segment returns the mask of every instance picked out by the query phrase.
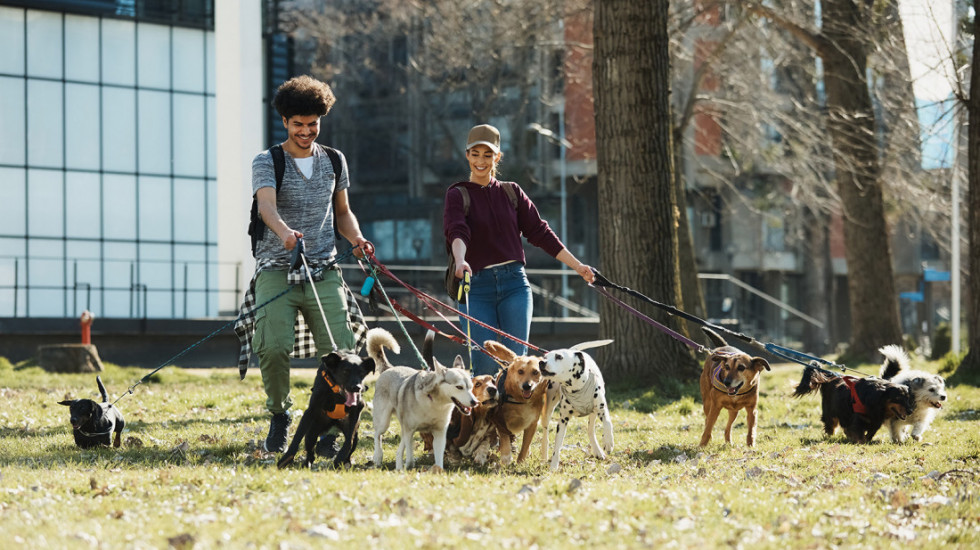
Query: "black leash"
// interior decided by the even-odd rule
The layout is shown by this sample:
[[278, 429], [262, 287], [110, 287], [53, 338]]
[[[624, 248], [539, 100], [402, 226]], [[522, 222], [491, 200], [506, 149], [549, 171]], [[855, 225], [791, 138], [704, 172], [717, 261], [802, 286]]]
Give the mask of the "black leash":
[[771, 343], [762, 343], [752, 337], [712, 323], [681, 310], [673, 306], [656, 301], [630, 288], [613, 283], [593, 267], [595, 278], [593, 285], [597, 287], [606, 287], [615, 289], [637, 298], [666, 311], [671, 314], [715, 331], [738, 339], [754, 348], [785, 360], [807, 366], [813, 366], [829, 374], [837, 375], [818, 366], [822, 364], [838, 369], [842, 372], [850, 371], [863, 376], [870, 376], [854, 369], [849, 368], [842, 364], [836, 363], [825, 359]]
[[[131, 386], [114, 401], [109, 406], [114, 405], [125, 396], [133, 393], [136, 387], [145, 382], [154, 374], [158, 372], [198, 346], [207, 341], [226, 329], [234, 325], [247, 315], [243, 312], [238, 315], [235, 319], [227, 323], [172, 357], [144, 376]], [[249, 314], [253, 314], [291, 291], [293, 287], [290, 286], [277, 295], [268, 300], [249, 312]], [[327, 269], [351, 255], [354, 250], [350, 250], [344, 254], [340, 255], [330, 262], [324, 265], [322, 269]], [[302, 264], [298, 258], [298, 254], [302, 254], [301, 250], [299, 252], [294, 251], [291, 261], [290, 267], [293, 269]]]

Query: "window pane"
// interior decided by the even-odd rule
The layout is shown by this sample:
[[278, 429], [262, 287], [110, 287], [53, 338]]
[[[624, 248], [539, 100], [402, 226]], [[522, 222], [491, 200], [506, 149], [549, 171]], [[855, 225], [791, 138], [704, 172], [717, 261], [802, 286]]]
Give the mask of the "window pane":
[[205, 54], [204, 31], [200, 30], [174, 27], [173, 32], [173, 61], [174, 65], [173, 78], [173, 89], [182, 91], [199, 92], [204, 92], [204, 58]]
[[67, 145], [66, 156], [67, 168], [98, 170], [100, 166], [99, 121], [99, 89], [97, 85], [74, 84], [66, 84], [65, 95], [66, 111], [68, 115], [65, 119], [66, 134], [65, 141]]
[[101, 276], [102, 266], [99, 260], [100, 254], [100, 244], [96, 242], [74, 241], [69, 241], [68, 246], [69, 251], [68, 266], [68, 315], [72, 317], [78, 317], [83, 310], [87, 309], [99, 315], [99, 301], [101, 294], [97, 289], [101, 284]]
[[206, 85], [206, 92], [209, 94], [214, 94], [216, 89], [215, 78], [216, 78], [215, 51], [215, 36], [214, 32], [206, 32], [206, 69], [205, 73]]
[[28, 128], [27, 142], [28, 164], [34, 166], [55, 167], [59, 168], [63, 166], [63, 93], [63, 83], [34, 80], [28, 80], [27, 114]]
[[40, 77], [61, 78], [62, 74], [62, 39], [61, 14], [50, 12], [28, 10], [26, 18], [27, 22], [27, 71], [28, 75]]
[[178, 175], [199, 177], [205, 173], [204, 159], [205, 155], [204, 97], [196, 95], [177, 94], [173, 95], [174, 103], [174, 173]]
[[[71, 238], [99, 238], [101, 234], [101, 225], [102, 213], [101, 208], [100, 175], [91, 173], [73, 172], [66, 172], [66, 178], [67, 230], [66, 235]], [[72, 249], [72, 254], [79, 254], [78, 250]]]
[[103, 135], [102, 152], [104, 169], [110, 171], [135, 172], [136, 141], [135, 126], [135, 94], [133, 90], [104, 87], [102, 91], [102, 113]]
[[173, 210], [174, 222], [174, 240], [185, 242], [205, 242], [205, 222], [206, 186], [203, 181], [178, 178], [174, 180], [174, 204], [178, 206]]
[[108, 84], [135, 85], [135, 40], [134, 36], [135, 26], [134, 22], [106, 19], [102, 19], [102, 54], [103, 82]]
[[[10, 236], [23, 236], [26, 232], [26, 211], [25, 170], [17, 168], [0, 168], [0, 184], [3, 190], [3, 200], [0, 200], [0, 220], [4, 220], [0, 226], [0, 234]], [[0, 255], [4, 254], [0, 250]]]
[[104, 235], [106, 239], [117, 239], [136, 240], [136, 178], [132, 176], [105, 174], [103, 184], [104, 194], [102, 200], [102, 219]]
[[206, 97], [206, 124], [205, 128], [206, 136], [206, 149], [207, 177], [212, 178], [217, 178], [216, 141], [216, 132], [217, 128], [216, 113], [216, 103], [214, 97]]
[[170, 89], [170, 31], [168, 27], [160, 25], [141, 24], [137, 26], [138, 40], [138, 62], [139, 86], [166, 89]]
[[65, 22], [65, 39], [67, 47], [65, 49], [65, 70], [67, 79], [89, 82], [99, 82], [99, 22], [98, 18], [70, 15], [66, 15]]
[[0, 7], [0, 52], [4, 52], [0, 57], [0, 73], [24, 75], [24, 18], [25, 10], [7, 7]]
[[170, 179], [157, 177], [140, 177], [139, 200], [140, 205], [139, 214], [140, 240], [162, 240], [169, 241], [171, 237], [171, 216], [172, 212]]
[[61, 242], [42, 239], [32, 239], [28, 241], [30, 257], [27, 263], [28, 270], [26, 274], [32, 288], [28, 291], [29, 309], [29, 316], [63, 316], [65, 309], [65, 273]]
[[138, 135], [139, 169], [141, 173], [161, 174], [171, 174], [171, 142], [170, 131], [171, 125], [170, 102], [170, 94], [163, 92], [140, 90], [138, 94], [139, 103], [138, 114]]
[[[0, 153], [0, 163], [20, 165], [25, 164], [25, 138], [24, 87], [25, 81], [21, 78], [0, 77], [0, 95], [3, 99], [0, 103]], [[0, 59], [6, 57], [0, 54]]]
[[[204, 181], [207, 193], [207, 204], [209, 207], [208, 212], [216, 212], [217, 198], [217, 183], [213, 180]], [[217, 215], [207, 216], [206, 224], [207, 230], [207, 240], [216, 241], [217, 237]]]
[[[54, 237], [62, 237], [64, 233], [64, 221], [63, 172], [50, 170], [28, 170], [28, 234], [33, 237], [41, 236]], [[37, 251], [31, 251], [32, 255]]]

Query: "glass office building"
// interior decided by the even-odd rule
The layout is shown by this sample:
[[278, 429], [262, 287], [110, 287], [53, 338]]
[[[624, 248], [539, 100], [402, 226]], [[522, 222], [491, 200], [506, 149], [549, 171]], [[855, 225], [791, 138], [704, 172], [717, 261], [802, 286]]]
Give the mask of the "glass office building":
[[215, 131], [215, 56], [212, 1], [35, 1], [27, 2], [0, 1], [0, 207], [0, 317], [76, 317], [86, 308], [103, 317], [191, 318], [218, 314]]

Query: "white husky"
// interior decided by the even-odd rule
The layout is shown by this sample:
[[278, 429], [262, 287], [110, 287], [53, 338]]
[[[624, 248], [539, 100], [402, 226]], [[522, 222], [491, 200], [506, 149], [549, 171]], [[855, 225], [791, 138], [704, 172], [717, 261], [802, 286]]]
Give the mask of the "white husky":
[[453, 368], [446, 368], [434, 359], [432, 371], [417, 370], [408, 367], [391, 365], [384, 352], [386, 347], [399, 354], [400, 349], [393, 336], [384, 329], [374, 328], [367, 333], [367, 353], [375, 362], [378, 375], [373, 403], [374, 439], [374, 467], [380, 467], [383, 460], [382, 439], [389, 426], [392, 414], [396, 414], [402, 431], [400, 443], [396, 452], [396, 470], [414, 467], [413, 436], [415, 432], [430, 432], [433, 437], [433, 454], [436, 467], [442, 469], [446, 440], [446, 434], [454, 405], [465, 415], [470, 415], [471, 409], [479, 403], [472, 392], [472, 383], [469, 372], [462, 368], [464, 364], [461, 357], [457, 355]]

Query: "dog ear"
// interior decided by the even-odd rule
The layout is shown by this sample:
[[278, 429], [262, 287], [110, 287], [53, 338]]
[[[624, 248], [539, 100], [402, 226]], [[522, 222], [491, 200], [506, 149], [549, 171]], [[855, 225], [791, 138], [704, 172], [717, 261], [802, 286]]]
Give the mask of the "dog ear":
[[461, 355], [458, 354], [454, 359], [453, 368], [457, 368], [459, 369], [466, 370], [466, 366], [464, 361]]
[[[422, 371], [418, 377], [417, 388], [423, 393], [429, 393], [435, 390], [442, 378], [443, 377], [434, 372], [430, 372]], [[435, 365], [439, 365], [438, 361], [435, 361]]]
[[912, 390], [916, 390], [922, 388], [926, 383], [926, 379], [921, 377], [916, 377], [909, 381], [909, 386]]
[[335, 352], [331, 352], [331, 353], [321, 356], [321, 364], [326, 367], [333, 367], [342, 360], [341, 356]]
[[761, 371], [760, 365], [768, 371], [772, 371], [769, 362], [765, 359], [761, 357], [753, 357], [752, 360], [752, 365], [756, 370]]
[[374, 358], [368, 358], [361, 361], [361, 366], [362, 370], [365, 375], [375, 371], [376, 365]]
[[484, 347], [488, 353], [494, 357], [508, 363], [512, 363], [518, 357], [514, 352], [499, 342], [491, 340], [484, 341]]
[[58, 404], [66, 406], [70, 406], [75, 403], [76, 400], [66, 400], [58, 402]]

